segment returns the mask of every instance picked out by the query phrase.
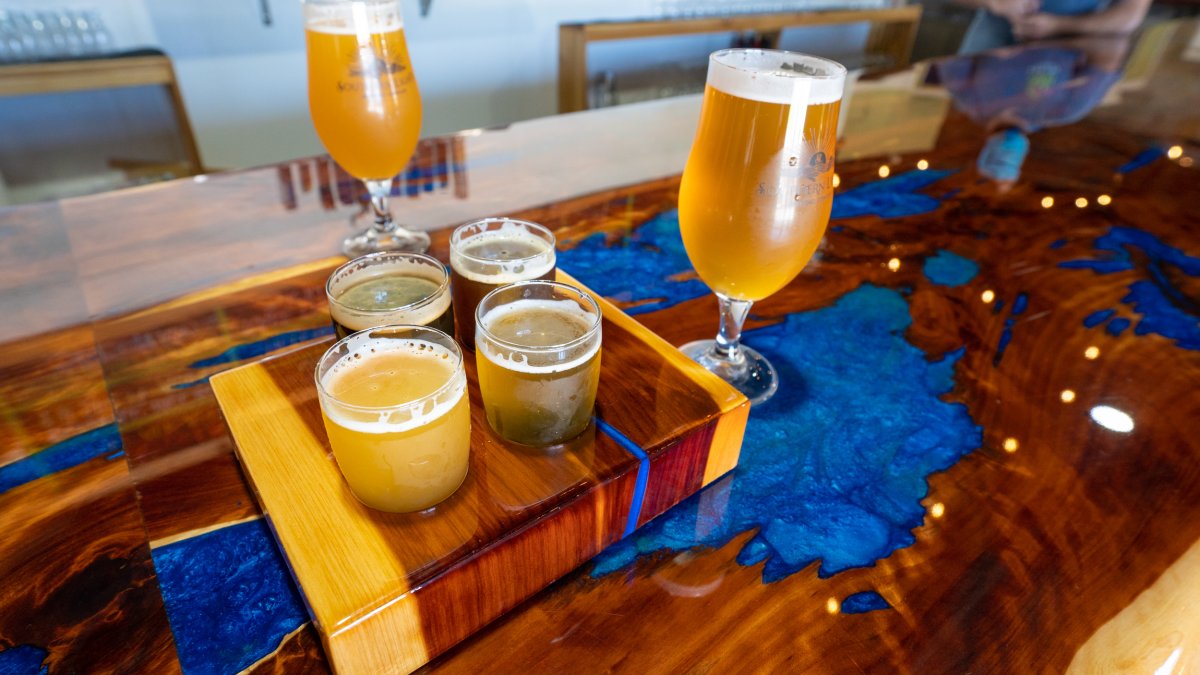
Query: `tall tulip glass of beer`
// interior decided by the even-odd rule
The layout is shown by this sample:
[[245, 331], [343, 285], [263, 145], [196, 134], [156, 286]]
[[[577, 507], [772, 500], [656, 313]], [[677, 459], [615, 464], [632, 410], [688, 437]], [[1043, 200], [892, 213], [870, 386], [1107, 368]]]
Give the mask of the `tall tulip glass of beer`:
[[310, 112], [318, 135], [331, 156], [350, 174], [365, 182], [376, 218], [370, 229], [344, 239], [342, 252], [351, 257], [384, 250], [423, 252], [429, 248], [429, 235], [396, 226], [387, 207], [393, 177], [405, 167], [417, 144], [422, 119], [422, 105], [409, 57], [398, 0], [302, 0], [306, 27]]
[[682, 179], [679, 200], [679, 219], [686, 252], [700, 278], [716, 293], [720, 308], [720, 328], [716, 339], [693, 342], [681, 347], [683, 352], [739, 389], [755, 404], [766, 400], [776, 391], [779, 379], [772, 365], [759, 352], [740, 344], [741, 328], [753, 302], [774, 294], [793, 280], [806, 265], [820, 243], [831, 212], [836, 131], [846, 70], [836, 62], [801, 54], [772, 50], [732, 49], [712, 53], [698, 129]]

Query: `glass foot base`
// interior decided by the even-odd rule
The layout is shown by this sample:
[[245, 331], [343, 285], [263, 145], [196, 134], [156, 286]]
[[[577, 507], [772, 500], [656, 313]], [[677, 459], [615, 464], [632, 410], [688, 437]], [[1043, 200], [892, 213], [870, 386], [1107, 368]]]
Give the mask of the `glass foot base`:
[[362, 232], [348, 237], [343, 241], [342, 252], [352, 259], [366, 254], [384, 251], [395, 251], [421, 253], [426, 252], [430, 246], [430, 236], [424, 232], [406, 230], [402, 228], [397, 228], [390, 232], [382, 232], [374, 228], [370, 228]]
[[757, 351], [744, 345], [740, 346], [741, 359], [733, 362], [717, 356], [715, 340], [700, 340], [685, 344], [679, 348], [684, 354], [738, 389], [750, 400], [752, 406], [765, 402], [775, 393], [778, 387], [778, 376], [770, 362]]

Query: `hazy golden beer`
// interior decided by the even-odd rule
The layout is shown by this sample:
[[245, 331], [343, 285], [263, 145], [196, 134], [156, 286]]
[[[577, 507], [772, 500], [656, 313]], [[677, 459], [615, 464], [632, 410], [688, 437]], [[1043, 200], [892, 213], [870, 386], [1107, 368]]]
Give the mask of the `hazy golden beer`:
[[389, 179], [403, 169], [416, 147], [421, 125], [422, 105], [411, 65], [398, 7], [394, 0], [336, 3], [312, 2], [305, 4], [306, 34], [310, 112], [318, 135], [328, 152], [350, 174], [361, 179]]
[[527, 445], [540, 446], [558, 444], [575, 437], [587, 428], [593, 411], [600, 373], [601, 317], [598, 305], [585, 293], [566, 284], [546, 281], [527, 281], [496, 289], [480, 302], [476, 316], [476, 360], [479, 383], [488, 422], [498, 435], [508, 440]]
[[[821, 240], [831, 212], [835, 144], [844, 69], [835, 77], [780, 77], [792, 63], [757, 63], [783, 53], [746, 50], [715, 53], [712, 57], [700, 121], [680, 188], [679, 217], [684, 246], [700, 278], [716, 292], [738, 300], [760, 300], [780, 290], [804, 268]], [[755, 70], [767, 71], [766, 78]]]
[[520, 281], [535, 280], [553, 280], [556, 268], [555, 237], [549, 230], [539, 224], [506, 218], [490, 218], [462, 225], [455, 230], [450, 239], [450, 258], [452, 273], [452, 295], [459, 340], [470, 349], [474, 348], [475, 324], [475, 311], [480, 301], [489, 293], [499, 287]]
[[385, 511], [406, 512], [426, 509], [448, 498], [462, 483], [467, 472], [470, 443], [470, 413], [461, 353], [451, 336], [424, 327], [392, 326], [357, 333], [334, 344], [319, 361], [315, 376], [325, 426], [336, 461], [353, 494], [367, 506]]
[[441, 262], [427, 255], [410, 253], [382, 252], [356, 258], [337, 268], [327, 280], [326, 291], [332, 322], [340, 339], [352, 333], [379, 326], [400, 324], [429, 326], [453, 335], [454, 323], [449, 276]]

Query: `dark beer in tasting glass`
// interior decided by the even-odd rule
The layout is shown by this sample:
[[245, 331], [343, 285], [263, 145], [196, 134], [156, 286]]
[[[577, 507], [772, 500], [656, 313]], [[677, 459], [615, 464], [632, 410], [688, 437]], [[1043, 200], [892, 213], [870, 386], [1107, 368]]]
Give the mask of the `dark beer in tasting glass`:
[[332, 322], [339, 339], [368, 328], [400, 324], [429, 326], [453, 335], [453, 316], [449, 276], [443, 264], [430, 256], [412, 253], [382, 252], [357, 258], [343, 265], [333, 272], [327, 281], [326, 290]]
[[544, 226], [531, 222], [506, 218], [490, 218], [462, 225], [452, 233], [450, 245], [453, 301], [458, 338], [468, 349], [474, 349], [476, 308], [483, 297], [497, 288], [522, 281], [554, 279], [556, 267], [555, 236]]

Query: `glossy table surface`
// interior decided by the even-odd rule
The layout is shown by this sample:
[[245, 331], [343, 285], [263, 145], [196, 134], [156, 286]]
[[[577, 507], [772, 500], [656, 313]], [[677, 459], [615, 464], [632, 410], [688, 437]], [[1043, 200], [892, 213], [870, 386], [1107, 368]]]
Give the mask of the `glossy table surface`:
[[[1200, 23], [1180, 22], [1153, 26], [1135, 38], [1043, 45], [925, 64], [854, 87], [848, 95], [833, 218], [818, 256], [788, 288], [754, 307], [745, 340], [773, 359], [784, 379], [778, 396], [752, 411], [738, 469], [621, 541], [427, 666], [445, 672], [1198, 672], [1200, 659], [1200, 284]], [[366, 218], [360, 190], [324, 157], [106, 194], [0, 210], [0, 672], [319, 672], [329, 669], [307, 614], [235, 457], [207, 380], [213, 373], [328, 335], [322, 285], [348, 221]], [[518, 214], [557, 229], [562, 267], [674, 344], [712, 335], [717, 305], [690, 271], [673, 209], [700, 102], [690, 97], [565, 116], [423, 141], [412, 169], [397, 182], [396, 211], [406, 223], [434, 231], [434, 253], [445, 259], [448, 228], [478, 216]]]

